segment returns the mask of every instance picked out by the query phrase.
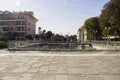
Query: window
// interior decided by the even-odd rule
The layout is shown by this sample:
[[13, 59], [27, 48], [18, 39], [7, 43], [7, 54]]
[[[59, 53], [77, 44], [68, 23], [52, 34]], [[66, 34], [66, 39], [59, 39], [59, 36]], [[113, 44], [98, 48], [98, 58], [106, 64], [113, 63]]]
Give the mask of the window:
[[9, 28], [5, 27], [4, 26], [3, 31], [8, 31], [8, 29]]
[[2, 20], [2, 16], [0, 16], [0, 20]]
[[30, 28], [28, 28], [28, 31], [30, 31]]
[[28, 24], [29, 25], [30, 25], [29, 21]]
[[10, 29], [13, 30], [13, 28]]
[[25, 25], [25, 22], [23, 21], [21, 21], [21, 25]]
[[20, 27], [19, 28], [18, 26], [17, 31], [20, 31]]

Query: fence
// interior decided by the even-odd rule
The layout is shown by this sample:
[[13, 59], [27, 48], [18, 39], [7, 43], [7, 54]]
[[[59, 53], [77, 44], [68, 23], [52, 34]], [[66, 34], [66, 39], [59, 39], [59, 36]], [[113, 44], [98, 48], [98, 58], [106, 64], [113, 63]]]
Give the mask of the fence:
[[120, 50], [120, 41], [91, 41], [92, 44], [94, 48], [96, 48], [98, 50]]
[[112, 42], [104, 41], [82, 41], [78, 43], [79, 42], [49, 42], [33, 41], [10, 41], [9, 43], [8, 50], [24, 50], [22, 51], [26, 50], [30, 50], [35, 51], [33, 50], [38, 51], [55, 51], [53, 50], [58, 51], [64, 51], [64, 50], [68, 51], [72, 51], [85, 50], [120, 50], [120, 42], [110, 41]]

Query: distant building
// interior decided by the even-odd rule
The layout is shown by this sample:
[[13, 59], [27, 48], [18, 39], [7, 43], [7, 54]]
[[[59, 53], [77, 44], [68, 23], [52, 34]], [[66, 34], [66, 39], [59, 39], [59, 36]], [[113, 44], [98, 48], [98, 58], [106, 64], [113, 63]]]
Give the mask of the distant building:
[[77, 38], [78, 42], [82, 41], [86, 41], [88, 36], [87, 37], [87, 32], [85, 28], [84, 27], [80, 27], [82, 28], [79, 28], [77, 34]]
[[26, 38], [25, 37], [26, 35], [30, 35], [34, 36], [36, 32], [36, 25], [37, 19], [33, 16], [33, 12], [32, 11], [26, 12], [27, 11], [21, 12], [16, 12], [4, 11], [0, 11], [0, 27], [2, 30], [4, 35], [8, 36], [8, 35], [12, 34], [16, 35], [16, 38], [21, 40], [22, 38], [22, 40]]
[[77, 34], [77, 41], [80, 42], [81, 41], [83, 36], [81, 35], [83, 35], [82, 30], [83, 29], [79, 28]]

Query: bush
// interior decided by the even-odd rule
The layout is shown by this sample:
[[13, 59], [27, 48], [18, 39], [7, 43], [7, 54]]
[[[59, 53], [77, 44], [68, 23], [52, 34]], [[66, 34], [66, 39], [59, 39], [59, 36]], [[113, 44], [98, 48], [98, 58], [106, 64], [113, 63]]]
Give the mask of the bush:
[[3, 41], [0, 41], [0, 49], [5, 48], [7, 48], [7, 43]]
[[8, 41], [8, 37], [4, 36], [0, 36], [0, 41], [4, 41], [7, 42]]

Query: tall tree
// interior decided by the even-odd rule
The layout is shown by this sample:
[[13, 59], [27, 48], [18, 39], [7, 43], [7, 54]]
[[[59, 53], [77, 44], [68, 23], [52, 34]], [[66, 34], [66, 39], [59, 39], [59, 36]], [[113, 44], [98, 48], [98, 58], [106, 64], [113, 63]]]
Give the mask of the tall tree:
[[[101, 29], [99, 25], [99, 18], [98, 17], [92, 17], [87, 19], [88, 19], [85, 21], [84, 26], [86, 29], [89, 37], [89, 39], [93, 39], [92, 37], [94, 36], [94, 37], [97, 37], [99, 39], [101, 38]], [[95, 38], [94, 39], [95, 39]]]
[[111, 27], [110, 32], [109, 30], [109, 34], [114, 34], [116, 31], [118, 36], [119, 35], [120, 37], [120, 0], [111, 0], [107, 3], [106, 3], [104, 7], [100, 16], [100, 25], [103, 30], [103, 32], [107, 32], [105, 31], [105, 27]]

